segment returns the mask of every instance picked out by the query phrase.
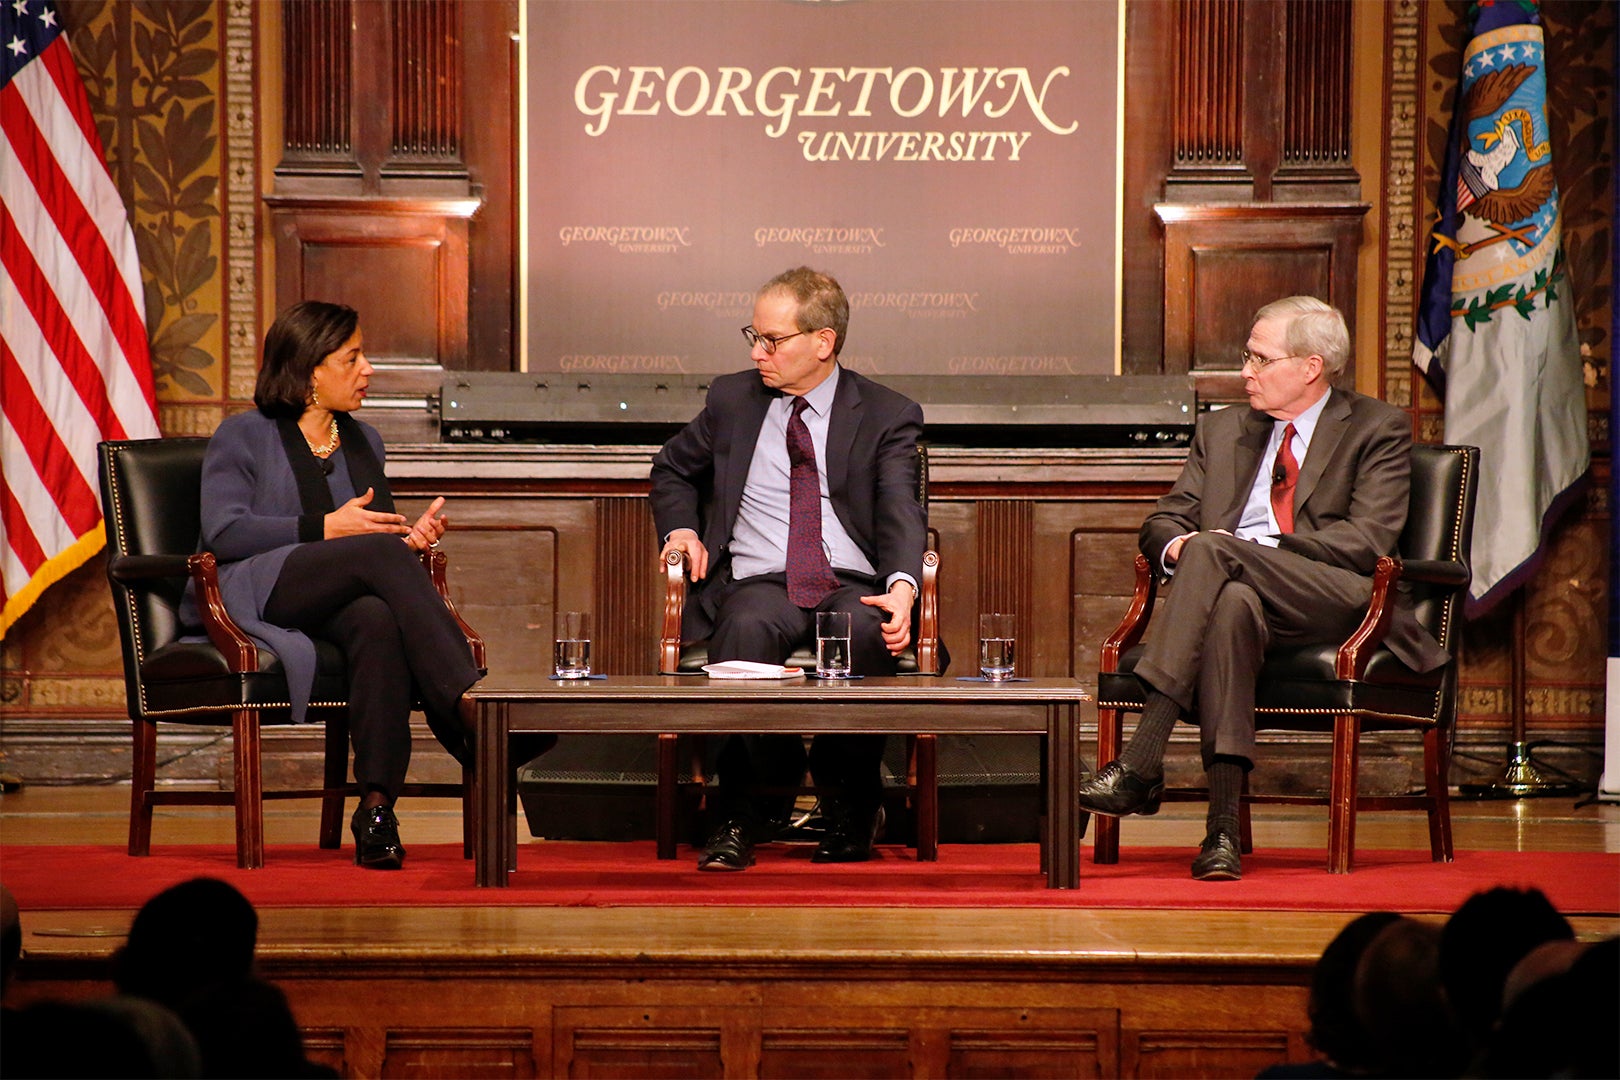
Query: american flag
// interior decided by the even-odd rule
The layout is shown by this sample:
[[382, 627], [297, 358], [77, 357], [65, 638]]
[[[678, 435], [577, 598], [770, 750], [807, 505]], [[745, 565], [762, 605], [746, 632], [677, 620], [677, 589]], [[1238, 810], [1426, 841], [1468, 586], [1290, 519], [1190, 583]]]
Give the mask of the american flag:
[[53, 6], [43, 0], [0, 0], [0, 601], [0, 636], [8, 630], [45, 589], [93, 556], [105, 543], [96, 480], [96, 445], [100, 440], [159, 436], [137, 253], [126, 210], [108, 172], [85, 90]]

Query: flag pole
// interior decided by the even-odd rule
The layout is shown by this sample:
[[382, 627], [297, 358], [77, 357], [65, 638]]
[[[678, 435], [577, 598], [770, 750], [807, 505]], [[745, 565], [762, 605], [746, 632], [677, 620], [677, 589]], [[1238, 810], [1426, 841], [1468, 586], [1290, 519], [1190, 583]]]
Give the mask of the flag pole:
[[1463, 794], [1483, 798], [1522, 798], [1542, 796], [1573, 796], [1581, 791], [1580, 784], [1550, 779], [1542, 774], [1532, 758], [1533, 745], [1527, 739], [1526, 703], [1525, 588], [1515, 589], [1508, 601], [1513, 605], [1510, 680], [1511, 719], [1512, 726], [1506, 764], [1498, 777], [1489, 783], [1459, 785]]

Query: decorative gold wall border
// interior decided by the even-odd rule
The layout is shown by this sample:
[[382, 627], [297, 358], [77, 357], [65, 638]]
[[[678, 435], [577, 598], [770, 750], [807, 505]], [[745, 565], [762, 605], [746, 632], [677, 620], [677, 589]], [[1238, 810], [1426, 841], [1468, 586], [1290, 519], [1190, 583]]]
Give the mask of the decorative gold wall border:
[[1381, 258], [1384, 274], [1384, 354], [1382, 360], [1382, 397], [1391, 403], [1407, 409], [1413, 407], [1412, 356], [1417, 268], [1415, 259], [1418, 200], [1419, 75], [1421, 63], [1419, 0], [1398, 0], [1386, 6], [1386, 78], [1385, 169], [1382, 203], [1385, 215]]
[[226, 158], [222, 177], [228, 251], [226, 310], [226, 398], [233, 400], [251, 400], [256, 377], [259, 316], [258, 305], [257, 214], [260, 192], [256, 149], [258, 119], [254, 94], [257, 72], [254, 0], [227, 0], [224, 13], [225, 33]]

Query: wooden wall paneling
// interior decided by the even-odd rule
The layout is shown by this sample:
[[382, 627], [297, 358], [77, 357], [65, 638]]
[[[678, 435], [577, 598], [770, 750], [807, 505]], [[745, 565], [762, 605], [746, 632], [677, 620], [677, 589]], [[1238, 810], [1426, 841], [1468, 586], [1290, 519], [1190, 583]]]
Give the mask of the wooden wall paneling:
[[610, 674], [649, 674], [657, 671], [657, 620], [662, 611], [662, 579], [656, 559], [655, 531], [648, 499], [641, 497], [597, 498], [595, 603], [593, 609], [597, 615], [596, 639], [593, 643], [593, 670]]
[[1125, 614], [1134, 585], [1134, 559], [1141, 522], [1152, 509], [1153, 499], [1145, 497], [1136, 501], [1109, 501], [1043, 509], [1042, 519], [1051, 521], [1053, 536], [1042, 545], [1054, 549], [1054, 555], [1068, 557], [1067, 577], [1071, 587], [1062, 591], [1062, 608], [1057, 614], [1068, 621], [1065, 636], [1070, 646], [1069, 673], [1090, 687], [1095, 685], [1101, 643]]
[[1283, 8], [1284, 27], [1282, 95], [1278, 170], [1272, 179], [1277, 196], [1292, 199], [1357, 198], [1360, 180], [1351, 163], [1352, 81], [1350, 48], [1352, 40], [1351, 0], [1287, 0]]
[[282, 41], [296, 44], [283, 52], [282, 153], [277, 178], [326, 179], [357, 186], [361, 169], [353, 154], [354, 49], [349, 4], [327, 0], [283, 0], [281, 5]]
[[744, 1025], [752, 1011], [723, 1006], [627, 1006], [595, 1005], [554, 1009], [552, 1075], [568, 1077], [617, 1076], [711, 1077], [758, 1075], [758, 1036]]
[[[596, 570], [598, 516], [595, 501], [589, 498], [522, 498], [491, 496], [456, 496], [447, 500], [445, 511], [451, 524], [442, 542], [449, 560], [449, 580], [452, 598], [465, 619], [485, 638], [491, 672], [550, 670], [554, 615], [557, 610], [598, 611], [593, 581]], [[401, 511], [410, 517], [425, 508], [430, 499], [418, 496], [399, 499]], [[615, 624], [608, 633], [623, 634]]]
[[[1033, 658], [1039, 645], [1032, 631], [1033, 616], [1031, 566], [1034, 549], [1034, 505], [1028, 500], [1003, 500], [980, 500], [976, 505], [979, 577], [977, 595], [977, 612], [1011, 612], [1017, 616], [1015, 632], [1019, 640], [1016, 652], [1016, 674], [1026, 676], [1036, 669]], [[967, 639], [975, 658], [970, 663], [976, 667], [977, 629], [975, 621], [973, 634]]]
[[439, 1029], [418, 1029], [405, 1032], [389, 1032], [386, 1042], [380, 1077], [456, 1076], [470, 1080], [535, 1077], [539, 1072], [533, 1054], [533, 1039], [529, 1029], [489, 1029], [447, 1027]]
[[1162, 369], [1163, 316], [1163, 235], [1153, 207], [1164, 198], [1165, 178], [1171, 166], [1173, 137], [1175, 38], [1173, 30], [1177, 7], [1170, 3], [1130, 3], [1125, 6], [1126, 27], [1123, 87], [1125, 136], [1120, 253], [1124, 296], [1122, 306], [1122, 372], [1128, 374], [1158, 374]]
[[[510, 367], [514, 267], [511, 261], [513, 165], [512, 3], [464, 4], [449, 0], [289, 0], [283, 6], [283, 140], [269, 204], [277, 263], [275, 309], [309, 298], [338, 298], [399, 329], [396, 342], [367, 335], [376, 358], [390, 358], [373, 384], [373, 403], [414, 409], [416, 414], [388, 427], [384, 436], [431, 442], [437, 434], [422, 418], [443, 370], [469, 367], [470, 328], [476, 324], [479, 348]], [[487, 188], [498, 195], [497, 220], [478, 232], [479, 284], [493, 304], [473, 320], [471, 222]], [[475, 190], [463, 127], [473, 109], [496, 130], [475, 141], [480, 188]], [[344, 248], [345, 239], [372, 251], [341, 250], [324, 266], [322, 246]]]
[[830, 1076], [855, 1078], [917, 1075], [912, 1056], [912, 1031], [886, 1012], [853, 1017], [846, 1013], [834, 1018], [836, 1026], [829, 1028], [817, 1025], [816, 1018], [796, 1009], [781, 1027], [765, 1023], [760, 1032], [760, 1076], [775, 1078]]
[[467, 349], [467, 222], [479, 209], [475, 199], [295, 200], [269, 196], [276, 245], [278, 298], [317, 298], [350, 304], [360, 310], [369, 358], [376, 360], [407, 360], [453, 367], [465, 360]]
[[946, 500], [939, 497], [936, 489], [929, 502], [929, 524], [940, 559], [939, 573], [941, 638], [951, 655], [950, 674], [965, 675], [977, 673], [977, 598], [981, 573], [976, 512], [972, 501]]
[[[1162, 204], [1156, 209], [1165, 226], [1164, 365], [1167, 372], [1190, 372], [1197, 382], [1200, 400], [1240, 400], [1242, 396], [1236, 356], [1247, 337], [1252, 314], [1260, 305], [1285, 295], [1311, 291], [1348, 313], [1355, 313], [1357, 251], [1367, 204], [1212, 204]], [[1354, 386], [1354, 347], [1341, 384]]]
[[1286, 1033], [1273, 1031], [1207, 1031], [1147, 1030], [1128, 1034], [1122, 1056], [1125, 1076], [1172, 1079], [1193, 1076], [1208, 1078], [1250, 1078], [1272, 1064], [1288, 1060], [1290, 1041]]
[[460, 159], [464, 87], [463, 82], [462, 17], [465, 6], [455, 0], [392, 0], [391, 86], [392, 110], [390, 158], [382, 171], [397, 176], [432, 176], [445, 170], [465, 179], [466, 170]]
[[278, 311], [304, 298], [349, 304], [360, 312], [367, 354], [377, 369], [371, 383], [365, 416], [390, 443], [438, 441], [437, 425], [427, 406], [438, 393], [444, 371], [464, 368], [468, 351], [469, 222], [480, 206], [473, 198], [387, 199], [339, 199], [268, 196], [276, 254], [276, 302]]
[[486, 3], [460, 4], [466, 114], [476, 119], [462, 131], [462, 154], [468, 170], [469, 192], [481, 198], [482, 208], [470, 223], [468, 350], [463, 367], [476, 370], [518, 370], [518, 304], [516, 300], [518, 272], [518, 124], [517, 3]]
[[1233, 198], [1252, 196], [1254, 179], [1245, 162], [1246, 94], [1246, 7], [1241, 0], [1181, 0], [1175, 7], [1174, 149], [1169, 189], [1201, 188], [1206, 185], [1235, 188]]
[[1069, 500], [1038, 500], [1031, 505], [1031, 556], [1023, 571], [1027, 581], [1025, 589], [1029, 597], [1029, 616], [1021, 630], [1026, 639], [1019, 651], [1028, 656], [1028, 673], [1037, 676], [1080, 676], [1084, 681], [1084, 668], [1075, 668], [1073, 659], [1077, 650], [1071, 613], [1071, 599], [1078, 586], [1066, 539], [1076, 527], [1076, 515], [1084, 508]]

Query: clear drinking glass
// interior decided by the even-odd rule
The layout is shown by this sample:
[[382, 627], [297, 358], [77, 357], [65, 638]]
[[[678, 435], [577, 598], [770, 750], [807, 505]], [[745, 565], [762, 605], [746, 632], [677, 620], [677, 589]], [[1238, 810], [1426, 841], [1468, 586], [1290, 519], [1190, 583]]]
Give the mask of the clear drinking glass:
[[554, 661], [554, 674], [559, 678], [585, 678], [591, 674], [590, 654], [591, 650], [591, 637], [590, 614], [583, 612], [570, 611], [557, 613], [555, 622]]
[[850, 656], [851, 621], [849, 612], [818, 612], [816, 618], [817, 653], [816, 673], [819, 678], [847, 678], [851, 675]]
[[989, 681], [1003, 681], [1012, 677], [1015, 669], [1015, 616], [1010, 613], [993, 612], [980, 614], [979, 663], [982, 676]]

